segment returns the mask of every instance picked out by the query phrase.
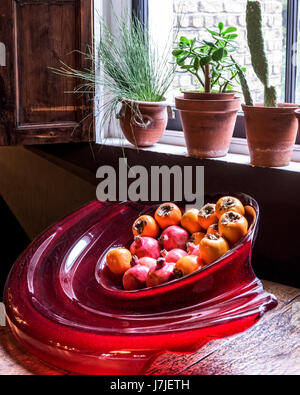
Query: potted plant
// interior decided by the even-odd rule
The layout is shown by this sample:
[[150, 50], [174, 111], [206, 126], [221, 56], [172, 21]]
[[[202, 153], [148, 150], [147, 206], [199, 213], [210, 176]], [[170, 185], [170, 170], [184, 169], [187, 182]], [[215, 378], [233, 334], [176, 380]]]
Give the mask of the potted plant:
[[76, 87], [74, 93], [79, 94], [89, 94], [94, 97], [94, 92], [98, 87], [101, 91], [101, 105], [97, 100], [94, 107], [96, 112], [101, 117], [100, 128], [104, 128], [108, 124], [116, 117], [123, 133], [128, 141], [138, 147], [151, 146], [160, 139], [166, 127], [168, 119], [167, 106], [165, 95], [173, 81], [175, 66], [169, 60], [172, 43], [167, 44], [163, 53], [159, 52], [156, 45], [152, 41], [147, 28], [133, 15], [130, 20], [128, 13], [122, 17], [115, 16], [115, 27], [119, 34], [112, 34], [104, 21], [100, 19], [100, 34], [99, 41], [95, 43], [95, 50], [82, 55], [91, 60], [92, 68], [84, 70], [76, 70], [65, 64], [60, 68], [53, 71], [64, 76], [75, 78], [81, 81], [81, 85]]
[[207, 30], [211, 36], [210, 40], [199, 41], [195, 39], [190, 40], [185, 37], [181, 37], [177, 47], [173, 52], [177, 64], [183, 72], [192, 74], [198, 84], [197, 89], [183, 92], [183, 96], [175, 98], [176, 107], [179, 111], [181, 118], [186, 142], [189, 155], [200, 158], [206, 158], [221, 157], [227, 154], [235, 126], [237, 113], [240, 107], [240, 99], [235, 96], [234, 86], [238, 79], [236, 65], [232, 60], [230, 56], [236, 49], [235, 41], [238, 36], [235, 27], [226, 28], [221, 21], [218, 26], [218, 31]]
[[254, 71], [264, 87], [264, 103], [260, 104], [254, 104], [251, 96], [251, 92], [244, 74], [240, 68], [238, 71], [246, 103], [242, 105], [245, 117], [245, 124], [247, 140], [250, 152], [251, 164], [255, 166], [266, 167], [276, 167], [285, 166], [290, 163], [291, 157], [297, 134], [298, 126], [297, 120], [295, 116], [295, 108], [300, 107], [295, 104], [289, 103], [277, 103], [277, 96], [275, 87], [269, 85], [269, 66], [265, 50], [262, 26], [262, 16], [261, 5], [259, 1], [248, 1], [246, 15], [248, 45], [250, 50], [252, 64]]

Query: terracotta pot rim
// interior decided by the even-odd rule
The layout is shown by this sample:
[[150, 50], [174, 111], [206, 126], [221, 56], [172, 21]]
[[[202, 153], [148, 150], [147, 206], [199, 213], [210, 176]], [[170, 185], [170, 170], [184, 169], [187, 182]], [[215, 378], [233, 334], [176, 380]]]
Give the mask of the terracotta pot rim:
[[278, 107], [265, 107], [263, 103], [256, 103], [255, 105], [251, 106], [244, 104], [241, 105], [243, 109], [251, 110], [256, 111], [256, 110], [260, 111], [271, 112], [282, 112], [286, 110], [289, 110], [294, 111], [298, 109], [300, 110], [300, 105], [292, 103], [278, 103]]
[[236, 98], [228, 100], [196, 100], [186, 99], [178, 97], [175, 97], [175, 105], [176, 109], [180, 111], [184, 111], [202, 113], [212, 113], [210, 114], [217, 113], [224, 113], [236, 111], [237, 112], [240, 108], [241, 101], [240, 98]]
[[156, 106], [158, 106], [167, 107], [169, 104], [166, 100], [158, 102], [153, 102], [141, 101], [129, 99], [124, 99], [120, 102], [123, 103], [137, 103], [139, 105]]
[[206, 95], [216, 95], [214, 96], [221, 95], [232, 95], [238, 93], [236, 92], [206, 92], [194, 90], [181, 90], [181, 93], [197, 94], [197, 95], [201, 94]]
[[236, 101], [236, 102], [241, 101], [241, 99], [237, 97], [232, 98], [234, 99], [220, 100], [203, 100], [191, 99], [187, 99], [182, 96], [176, 96], [175, 99], [179, 101], [186, 102], [191, 102], [200, 103], [198, 102], [205, 103], [210, 103], [210, 104], [214, 102], [222, 103], [222, 102], [226, 103]]

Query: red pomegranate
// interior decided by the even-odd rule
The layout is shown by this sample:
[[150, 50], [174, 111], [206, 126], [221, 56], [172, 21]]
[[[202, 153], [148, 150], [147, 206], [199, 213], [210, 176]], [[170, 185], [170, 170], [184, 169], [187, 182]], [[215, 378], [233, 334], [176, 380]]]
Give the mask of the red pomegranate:
[[132, 255], [136, 255], [139, 259], [145, 257], [147, 257], [157, 259], [160, 257], [160, 252], [161, 250], [159, 242], [155, 239], [150, 237], [144, 237], [136, 236], [133, 243], [132, 243], [130, 247], [130, 251]]
[[149, 270], [148, 266], [138, 264], [129, 269], [124, 273], [123, 278], [123, 285], [124, 289], [128, 291], [141, 289], [146, 287], [146, 280]]
[[189, 238], [189, 233], [184, 229], [178, 226], [174, 225], [170, 226], [164, 230], [159, 240], [161, 245], [163, 249], [169, 251], [173, 249], [185, 249]]
[[168, 282], [174, 279], [175, 277], [174, 273], [173, 272], [175, 267], [175, 263], [167, 263], [163, 260], [159, 260], [156, 269], [150, 269], [147, 276], [146, 281], [146, 285], [147, 287], [151, 287], [163, 284]]
[[169, 251], [165, 250], [164, 251], [166, 252], [162, 252], [163, 257], [164, 256], [166, 264], [167, 263], [175, 263], [182, 257], [187, 255], [187, 252], [182, 249], [177, 248]]

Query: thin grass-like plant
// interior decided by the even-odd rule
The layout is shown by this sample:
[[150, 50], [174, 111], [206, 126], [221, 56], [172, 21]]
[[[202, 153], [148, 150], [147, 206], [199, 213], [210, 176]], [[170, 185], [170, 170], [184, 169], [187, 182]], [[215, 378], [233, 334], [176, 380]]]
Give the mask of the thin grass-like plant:
[[135, 16], [129, 17], [127, 13], [121, 17], [114, 15], [114, 21], [119, 35], [112, 34], [106, 23], [99, 16], [100, 32], [100, 39], [95, 41], [95, 50], [90, 49], [85, 53], [80, 54], [90, 61], [91, 69], [77, 70], [63, 63], [59, 69], [51, 69], [56, 73], [69, 78], [73, 78], [81, 82], [71, 93], [93, 96], [96, 101], [95, 92], [99, 86], [101, 93], [101, 104], [94, 106], [95, 116], [100, 115], [100, 124], [101, 128], [110, 124], [113, 118], [117, 116], [121, 104], [125, 101], [130, 100], [132, 110], [142, 121], [142, 117], [139, 111], [138, 101], [149, 102], [161, 102], [165, 100], [165, 96], [173, 81], [176, 66], [169, 57], [172, 52], [172, 39], [168, 42], [162, 52], [158, 50], [158, 46], [152, 40], [147, 29]]

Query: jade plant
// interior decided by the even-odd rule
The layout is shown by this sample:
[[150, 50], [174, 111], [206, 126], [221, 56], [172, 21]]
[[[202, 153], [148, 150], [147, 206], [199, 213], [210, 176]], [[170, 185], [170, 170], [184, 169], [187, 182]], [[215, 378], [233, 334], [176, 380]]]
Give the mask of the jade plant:
[[[248, 0], [246, 14], [247, 36], [248, 44], [250, 51], [252, 65], [255, 73], [264, 86], [264, 107], [277, 107], [277, 94], [274, 86], [270, 86], [269, 79], [269, 65], [265, 50], [262, 26], [262, 13], [260, 1], [253, 1]], [[237, 66], [239, 77], [245, 100], [245, 105], [253, 106], [253, 102], [249, 86], [247, 82], [243, 71]]]
[[[220, 22], [217, 31], [206, 29], [212, 38], [205, 40], [189, 39], [183, 36], [180, 39], [177, 46], [173, 51], [173, 55], [176, 59], [177, 64], [183, 72], [189, 73], [193, 75], [199, 84], [198, 90], [208, 93], [215, 92], [223, 93], [233, 91], [236, 83], [239, 83], [238, 76], [238, 70], [235, 63], [230, 55], [237, 50], [236, 40], [238, 36], [236, 27], [231, 27], [225, 28], [224, 23]], [[239, 68], [243, 73], [245, 69], [239, 66]]]

